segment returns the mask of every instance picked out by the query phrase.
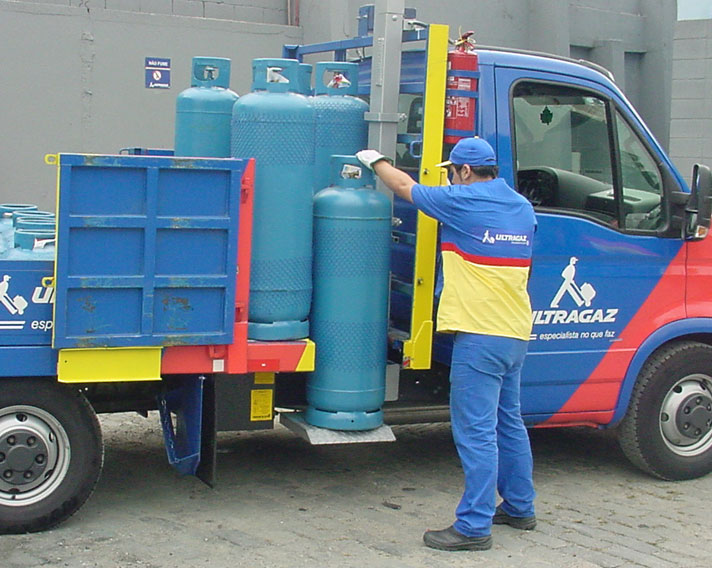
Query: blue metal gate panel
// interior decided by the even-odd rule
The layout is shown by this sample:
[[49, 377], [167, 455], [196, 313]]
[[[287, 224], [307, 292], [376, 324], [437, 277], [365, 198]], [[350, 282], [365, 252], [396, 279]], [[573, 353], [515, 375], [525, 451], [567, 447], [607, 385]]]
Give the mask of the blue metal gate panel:
[[234, 317], [241, 176], [247, 164], [246, 160], [61, 154], [59, 158], [60, 176], [59, 181], [54, 348], [146, 346], [192, 344], [226, 344], [232, 342]]

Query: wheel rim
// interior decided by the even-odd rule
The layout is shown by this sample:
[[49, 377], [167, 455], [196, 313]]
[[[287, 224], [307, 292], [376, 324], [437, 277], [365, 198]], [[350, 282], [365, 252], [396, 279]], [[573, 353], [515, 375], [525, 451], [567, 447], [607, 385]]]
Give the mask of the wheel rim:
[[685, 377], [678, 381], [668, 392], [661, 407], [659, 423], [662, 436], [665, 443], [669, 449], [678, 455], [688, 457], [700, 455], [712, 447], [712, 380], [708, 375], [694, 374]]
[[26, 506], [42, 500], [54, 491], [63, 481], [69, 468], [70, 458], [70, 448], [69, 439], [65, 430], [57, 419], [47, 412], [37, 407], [19, 405], [5, 408], [0, 411], [0, 505], [11, 506]]

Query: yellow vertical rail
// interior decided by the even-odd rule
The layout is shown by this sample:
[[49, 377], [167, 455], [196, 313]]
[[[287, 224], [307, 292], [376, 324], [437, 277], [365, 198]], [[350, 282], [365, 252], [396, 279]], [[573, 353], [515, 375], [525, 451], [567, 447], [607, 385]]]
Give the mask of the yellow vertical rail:
[[[417, 225], [410, 338], [405, 342], [403, 348], [403, 367], [413, 369], [427, 369], [431, 366], [433, 326], [433, 305], [435, 278], [435, 265], [437, 241], [437, 222], [419, 211]], [[437, 186], [443, 183], [442, 176], [443, 168], [433, 166], [442, 161], [442, 155], [447, 67], [448, 39], [448, 26], [432, 24], [429, 28], [426, 61], [426, 74], [423, 115], [422, 150], [421, 164], [419, 182], [424, 185]]]
[[[53, 287], [57, 281], [57, 273], [56, 269], [57, 265], [56, 252], [58, 250], [59, 236], [59, 203], [60, 193], [61, 171], [60, 165], [61, 159], [60, 154], [47, 154], [44, 158], [45, 164], [56, 167], [56, 184], [55, 207], [55, 216], [57, 224], [55, 230], [55, 259], [52, 278], [43, 278], [42, 283], [43, 287]], [[56, 311], [57, 307], [55, 302], [52, 302], [52, 317], [53, 321], [52, 330], [52, 344], [54, 344], [54, 339], [56, 331], [56, 327], [54, 324]]]

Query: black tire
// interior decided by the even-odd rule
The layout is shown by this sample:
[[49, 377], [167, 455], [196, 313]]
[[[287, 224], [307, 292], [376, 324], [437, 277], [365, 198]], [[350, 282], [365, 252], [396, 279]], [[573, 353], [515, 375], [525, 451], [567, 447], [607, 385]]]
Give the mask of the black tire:
[[692, 341], [678, 341], [667, 345], [654, 352], [642, 368], [633, 391], [629, 407], [618, 431], [621, 448], [632, 463], [644, 471], [656, 477], [667, 480], [680, 480], [697, 478], [712, 472], [712, 346]]
[[77, 390], [43, 379], [2, 379], [0, 385], [0, 534], [14, 534], [40, 531], [54, 526], [67, 519], [83, 505], [94, 489], [103, 465], [103, 446], [100, 428], [95, 412], [84, 396]]

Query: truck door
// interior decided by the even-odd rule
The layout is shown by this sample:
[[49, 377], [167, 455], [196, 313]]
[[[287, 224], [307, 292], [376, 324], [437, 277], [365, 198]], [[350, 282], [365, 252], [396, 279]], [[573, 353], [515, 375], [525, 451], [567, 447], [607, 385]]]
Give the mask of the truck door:
[[[522, 410], [528, 422], [605, 424], [611, 420], [623, 376], [637, 344], [631, 346], [632, 337], [644, 336], [655, 327], [654, 318], [635, 318], [646, 303], [656, 302], [652, 314], [663, 314], [682, 310], [684, 299], [684, 268], [675, 260], [682, 244], [679, 238], [665, 238], [669, 214], [665, 199], [663, 162], [642, 133], [635, 117], [613, 91], [591, 82], [557, 74], [500, 67], [496, 69], [497, 109], [510, 109], [497, 115], [499, 160], [505, 177], [534, 204], [539, 227], [535, 237], [532, 276], [529, 287], [534, 313], [530, 347], [522, 378]], [[666, 271], [675, 284], [664, 294], [651, 295]]]

